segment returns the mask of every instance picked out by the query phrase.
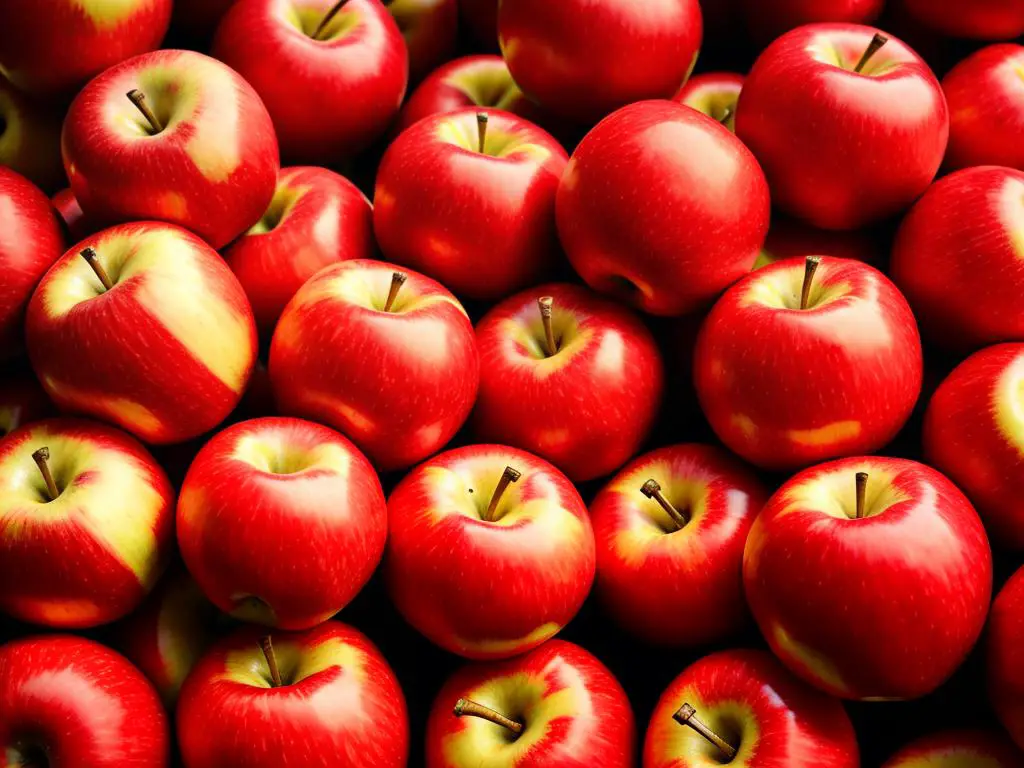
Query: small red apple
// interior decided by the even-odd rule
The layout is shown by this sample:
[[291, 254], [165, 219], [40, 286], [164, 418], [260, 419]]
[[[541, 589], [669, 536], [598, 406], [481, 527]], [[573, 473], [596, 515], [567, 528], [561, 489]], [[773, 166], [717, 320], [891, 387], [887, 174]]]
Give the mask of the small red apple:
[[1024, 757], [1003, 733], [993, 730], [957, 730], [933, 734], [916, 740], [906, 746], [884, 763], [883, 768], [1020, 768], [1024, 763]]
[[710, 72], [691, 77], [674, 98], [674, 100], [699, 111], [735, 132], [735, 111], [744, 80], [744, 75], [728, 72]]

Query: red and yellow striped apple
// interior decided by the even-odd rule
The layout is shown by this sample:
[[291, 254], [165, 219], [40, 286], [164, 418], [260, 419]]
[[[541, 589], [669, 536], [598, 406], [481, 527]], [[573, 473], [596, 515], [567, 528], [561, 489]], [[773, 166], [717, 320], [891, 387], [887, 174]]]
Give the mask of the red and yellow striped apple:
[[456, 47], [458, 28], [458, 0], [382, 0], [402, 33], [408, 52], [410, 82], [418, 82], [436, 67], [450, 59]]
[[15, 373], [4, 377], [0, 382], [0, 438], [27, 424], [55, 415], [53, 404], [42, 389], [36, 378], [30, 374], [22, 373]]
[[729, 72], [711, 72], [692, 76], [675, 96], [673, 100], [690, 107], [721, 123], [735, 133], [735, 115], [736, 107], [745, 77], [741, 74]]
[[998, 718], [1019, 748], [1024, 749], [1024, 567], [1015, 572], [999, 592], [992, 605], [987, 635], [986, 659], [989, 699]]
[[21, 174], [50, 194], [67, 183], [61, 156], [60, 141], [62, 115], [57, 111], [47, 109], [17, 90], [0, 73], [0, 165]]
[[1020, 768], [1024, 763], [1024, 757], [1003, 733], [993, 730], [957, 730], [933, 734], [916, 740], [906, 746], [884, 763], [883, 768]]

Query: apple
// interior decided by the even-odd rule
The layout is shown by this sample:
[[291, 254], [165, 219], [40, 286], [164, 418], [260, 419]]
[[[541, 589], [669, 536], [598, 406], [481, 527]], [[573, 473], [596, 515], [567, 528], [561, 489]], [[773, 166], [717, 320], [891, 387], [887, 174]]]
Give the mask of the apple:
[[627, 695], [610, 671], [595, 656], [578, 646], [555, 638], [521, 656], [506, 661], [470, 664], [456, 672], [445, 684], [434, 701], [427, 725], [426, 768], [477, 768], [483, 765], [557, 766], [561, 768], [632, 768], [635, 764], [633, 755], [636, 737], [634, 719]]
[[375, 251], [372, 224], [372, 205], [358, 188], [345, 178], [327, 169], [314, 167], [295, 167], [281, 169], [274, 196], [262, 218], [223, 252], [224, 258], [235, 273], [250, 300], [260, 335], [269, 338], [283, 309], [306, 280], [325, 266], [342, 260], [373, 258]]
[[268, 768], [281, 765], [283, 755], [296, 765], [341, 768], [405, 768], [409, 743], [409, 729], [403, 692], [383, 656], [361, 632], [333, 620], [305, 632], [261, 636], [261, 629], [246, 626], [214, 646], [197, 664], [182, 688], [177, 710], [177, 732], [184, 764], [190, 768], [223, 768], [233, 766]]
[[560, 253], [555, 223], [555, 195], [568, 158], [560, 144], [542, 129], [523, 119], [504, 111], [469, 108], [424, 118], [405, 131], [386, 150], [377, 173], [373, 216], [376, 239], [385, 257], [398, 264], [412, 267], [440, 281], [458, 296], [484, 300], [498, 299], [539, 281], [552, 267]]
[[643, 323], [628, 310], [577, 285], [547, 284], [515, 295], [492, 308], [478, 323], [476, 333], [481, 356], [480, 388], [472, 422], [474, 434], [480, 441], [511, 445], [535, 453], [556, 465], [576, 483], [608, 475], [636, 454], [653, 427], [664, 390], [663, 364], [656, 342]]
[[498, 10], [499, 0], [458, 0], [461, 21], [463, 26], [469, 29], [473, 37], [487, 50], [498, 50]]
[[4, 755], [4, 766], [41, 766], [47, 768], [167, 768], [169, 764], [170, 740], [168, 722], [157, 695], [145, 678], [122, 656], [92, 640], [66, 635], [24, 637], [0, 646], [0, 755]]
[[60, 408], [109, 420], [150, 443], [180, 442], [202, 434], [216, 426], [238, 405], [256, 358], [256, 333], [251, 309], [240, 285], [219, 255], [197, 237], [177, 227], [155, 221], [114, 226], [82, 241], [62, 256], [38, 285], [27, 310], [27, 340], [33, 367], [48, 394]]
[[902, 5], [913, 18], [937, 31], [949, 36], [987, 40], [1008, 40], [1024, 34], [1024, 5], [1014, 0], [972, 0], [966, 3], [961, 0], [902, 0]]
[[322, 269], [302, 287], [286, 308], [272, 338], [269, 371], [275, 400], [281, 413], [317, 420], [343, 432], [382, 470], [400, 469], [416, 464], [444, 447], [466, 421], [475, 400], [479, 382], [479, 354], [471, 323], [462, 305], [442, 285], [424, 276], [377, 260], [350, 260]]
[[239, 0], [223, 17], [214, 40], [212, 54], [237, 71], [256, 89], [271, 114], [283, 157], [294, 163], [327, 164], [355, 156], [383, 134], [397, 114], [407, 88], [409, 56], [401, 32], [381, 0]]
[[693, 647], [719, 641], [741, 630], [749, 621], [743, 590], [741, 568], [745, 538], [768, 495], [754, 475], [725, 452], [710, 445], [680, 444], [655, 450], [630, 462], [603, 488], [589, 507], [597, 548], [597, 593], [611, 615], [623, 628], [652, 645]]
[[18, 619], [52, 627], [77, 628], [93, 627], [119, 619], [138, 606], [162, 573], [173, 545], [173, 493], [165, 473], [142, 445], [121, 431], [91, 421], [64, 418], [34, 422], [10, 433], [0, 443], [0, 602], [0, 609]]
[[901, 212], [928, 188], [941, 164], [949, 133], [949, 115], [940, 85], [926, 63], [902, 41], [888, 37], [875, 28], [854, 24], [805, 24], [777, 39], [760, 55], [746, 78], [737, 108], [736, 134], [754, 153], [767, 175], [774, 205], [820, 229], [853, 230]]
[[1024, 568], [1020, 568], [1005, 584], [993, 602], [988, 628], [986, 654], [989, 698], [995, 713], [1018, 747], [1024, 750]]
[[131, 57], [159, 48], [170, 22], [172, 0], [10, 0], [6, 0], [4, 22], [0, 29], [0, 70], [18, 89], [58, 97], [69, 95], [99, 73]]
[[1024, 757], [1003, 734], [994, 730], [958, 730], [936, 733], [913, 741], [888, 760], [881, 768], [981, 768], [1019, 768], [1024, 762]]
[[67, 232], [70, 236], [71, 242], [76, 243], [95, 233], [98, 229], [83, 212], [71, 188], [64, 188], [57, 192], [51, 199], [51, 204], [57, 211], [64, 223]]
[[733, 768], [759, 768], [770, 766], [793, 768], [860, 768], [859, 751], [853, 727], [841, 704], [795, 679], [767, 652], [755, 650], [727, 650], [708, 655], [686, 668], [661, 695], [648, 726], [643, 751], [642, 768], [700, 768], [727, 763]]
[[1024, 291], [1024, 273], [1019, 269], [1024, 250], [1019, 234], [1024, 220], [1024, 172], [1006, 168], [987, 166], [958, 171], [935, 183], [915, 205], [900, 226], [893, 248], [889, 272], [912, 306], [926, 338], [942, 346], [958, 350], [970, 350], [1001, 341], [1024, 341], [1024, 314], [1020, 297]]
[[65, 246], [58, 220], [47, 198], [36, 186], [14, 171], [0, 166], [0, 298], [0, 361], [13, 358], [23, 351], [24, 325], [26, 311], [33, 291], [44, 274], [60, 256]]
[[24, 176], [43, 189], [52, 191], [66, 184], [60, 149], [61, 115], [32, 102], [26, 95], [19, 92], [0, 74], [0, 167], [6, 167]]
[[743, 562], [744, 581], [749, 607], [772, 650], [794, 673], [833, 696], [855, 700], [912, 699], [934, 691], [958, 668], [977, 640], [985, 623], [992, 591], [992, 557], [985, 531], [971, 503], [950, 481], [934, 469], [906, 459], [859, 457], [826, 463], [801, 472], [785, 483], [769, 500], [748, 535]]
[[679, 92], [675, 95], [674, 100], [699, 111], [735, 132], [735, 111], [744, 80], [744, 75], [730, 72], [710, 72], [691, 77]]
[[515, 81], [525, 93], [547, 110], [578, 123], [592, 124], [613, 111], [637, 101], [672, 97], [684, 85], [696, 62], [702, 39], [702, 19], [698, 0], [665, 0], [655, 3], [638, 3], [633, 0], [607, 0], [597, 3], [587, 0], [506, 0], [498, 5], [498, 33], [501, 50]]
[[447, 451], [418, 466], [397, 485], [388, 501], [389, 533], [385, 561], [385, 573], [392, 600], [405, 619], [432, 642], [450, 652], [472, 659], [502, 659], [525, 653], [557, 634], [580, 609], [593, 583], [595, 568], [594, 537], [586, 507], [572, 483], [551, 464], [522, 450], [498, 445], [474, 445]]
[[977, 508], [996, 547], [1024, 552], [1024, 410], [1021, 395], [1024, 390], [1024, 344], [1002, 344], [975, 353], [953, 371], [933, 395], [926, 414], [923, 441], [928, 462], [944, 473], [966, 493]]
[[456, 47], [458, 27], [458, 0], [382, 0], [393, 17], [405, 40], [409, 59], [410, 81], [417, 82], [439, 65], [451, 58]]
[[54, 407], [34, 376], [27, 374], [13, 374], [4, 377], [0, 382], [0, 439], [26, 424], [34, 422], [53, 415]]
[[817, 229], [790, 218], [779, 216], [773, 216], [765, 242], [754, 266], [755, 270], [786, 259], [797, 258], [805, 259], [808, 255], [859, 260], [881, 269], [883, 260], [882, 255], [869, 236], [864, 231], [848, 232], [839, 232]]
[[753, 155], [727, 128], [693, 109], [665, 101], [648, 101], [628, 106], [602, 121], [578, 145], [562, 178], [555, 203], [560, 240], [576, 271], [596, 290], [614, 294], [654, 315], [678, 315], [696, 311], [710, 304], [724, 289], [750, 270], [763, 243], [769, 222], [769, 190], [764, 176]]
[[771, 41], [788, 31], [803, 25], [822, 22], [870, 23], [879, 16], [887, 0], [740, 0], [740, 11], [744, 18], [748, 29], [754, 38], [761, 41]]

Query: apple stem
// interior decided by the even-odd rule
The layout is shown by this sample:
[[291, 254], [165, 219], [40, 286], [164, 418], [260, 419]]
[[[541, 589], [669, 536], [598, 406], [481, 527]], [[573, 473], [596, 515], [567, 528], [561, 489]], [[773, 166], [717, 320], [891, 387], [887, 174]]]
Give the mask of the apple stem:
[[494, 516], [498, 505], [509, 484], [518, 482], [521, 476], [521, 472], [507, 465], [493, 493], [484, 516], [485, 521], [492, 522], [496, 519]]
[[485, 151], [485, 144], [489, 117], [487, 113], [483, 112], [478, 112], [476, 116], [478, 132], [478, 150], [482, 155]]
[[689, 703], [684, 703], [680, 709], [673, 715], [673, 719], [682, 725], [687, 726], [696, 731], [721, 751], [728, 761], [736, 757], [737, 750], [717, 734], [696, 715], [696, 710]]
[[40, 471], [45, 483], [49, 497], [49, 501], [55, 500], [60, 494], [59, 490], [52, 475], [48, 462], [50, 456], [48, 447], [41, 447], [32, 454], [32, 457]]
[[348, 0], [339, 0], [335, 4], [320, 21], [312, 36], [312, 40], [321, 40], [321, 35], [333, 19], [345, 4]]
[[641, 488], [641, 491], [646, 497], [655, 499], [662, 508], [676, 524], [679, 530], [686, 526], [689, 521], [687, 516], [682, 513], [664, 496], [660, 485], [655, 479], [648, 479]]
[[407, 274], [397, 271], [392, 274], [392, 278], [387, 299], [384, 308], [384, 312], [390, 312], [401, 288], [407, 279]]
[[127, 93], [127, 97], [142, 114], [150, 125], [153, 134], [159, 133], [165, 128], [146, 102], [146, 98], [144, 93], [137, 89], [132, 89]]
[[545, 335], [548, 357], [554, 356], [558, 351], [558, 347], [555, 339], [552, 320], [553, 304], [553, 297], [545, 296], [538, 299], [538, 303]]
[[867, 485], [869, 476], [867, 472], [858, 472], [856, 475], [856, 519], [863, 519], [865, 511], [865, 501]]
[[888, 42], [889, 38], [881, 33], [875, 33], [871, 41], [865, 50], [853, 71], [859, 74], [874, 55]]
[[282, 681], [275, 653], [273, 648], [271, 636], [268, 635], [261, 638], [260, 645], [268, 665], [271, 676], [272, 686], [276, 688], [282, 686]]
[[800, 301], [800, 309], [805, 311], [808, 307], [815, 274], [821, 261], [821, 256], [807, 256], [805, 262], [805, 268]]
[[453, 712], [456, 717], [471, 716], [480, 718], [505, 728], [518, 735], [523, 732], [523, 724], [508, 718], [497, 711], [468, 699], [460, 698], [456, 703]]
[[82, 257], [90, 266], [102, 284], [105, 290], [109, 290], [113, 287], [113, 283], [105, 269], [98, 259], [98, 255], [94, 249], [90, 247], [86, 247], [79, 253]]
[[730, 107], [726, 107], [723, 112], [718, 118], [718, 122], [724, 126], [733, 115], [733, 109]]

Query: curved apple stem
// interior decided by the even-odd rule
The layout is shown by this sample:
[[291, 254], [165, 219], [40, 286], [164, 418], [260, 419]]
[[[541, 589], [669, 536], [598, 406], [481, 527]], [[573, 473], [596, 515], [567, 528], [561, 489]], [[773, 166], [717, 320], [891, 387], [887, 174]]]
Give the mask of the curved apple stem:
[[137, 89], [133, 89], [126, 93], [127, 97], [142, 114], [149, 124], [154, 134], [159, 133], [165, 128], [146, 102], [146, 98], [144, 93]]
[[732, 116], [734, 111], [732, 107], [726, 107], [723, 112], [718, 118], [718, 122], [725, 125]]
[[282, 681], [275, 653], [273, 648], [271, 636], [268, 635], [261, 638], [260, 645], [268, 665], [271, 676], [272, 686], [276, 688], [282, 686]]
[[347, 0], [339, 0], [335, 4], [320, 21], [312, 36], [312, 40], [321, 41], [321, 35], [340, 10], [346, 4]]
[[50, 456], [48, 447], [41, 447], [32, 454], [32, 457], [40, 471], [45, 483], [49, 497], [49, 501], [53, 501], [58, 497], [60, 493], [51, 472], [48, 462]]
[[648, 498], [653, 498], [671, 518], [680, 529], [686, 526], [689, 521], [688, 517], [682, 513], [664, 496], [660, 485], [655, 479], [650, 479], [645, 482], [641, 488], [641, 492]]
[[736, 757], [737, 750], [717, 734], [696, 715], [696, 709], [685, 702], [680, 709], [673, 715], [673, 719], [682, 725], [689, 727], [696, 731], [721, 751], [727, 760], [731, 760]]
[[859, 74], [874, 55], [888, 42], [889, 38], [881, 33], [875, 33], [871, 41], [865, 50], [853, 71]]
[[113, 283], [105, 269], [98, 259], [98, 255], [94, 249], [90, 247], [86, 247], [80, 253], [81, 257], [88, 263], [102, 284], [105, 290], [109, 290], [113, 287]]
[[553, 306], [553, 297], [547, 296], [538, 298], [538, 305], [542, 320], [545, 335], [548, 357], [554, 356], [558, 351], [558, 347], [555, 339], [552, 320]]
[[384, 308], [384, 312], [390, 312], [401, 288], [407, 280], [407, 274], [397, 271], [392, 274], [392, 278], [387, 299]]
[[478, 132], [478, 152], [484, 155], [487, 130], [489, 119], [487, 112], [478, 112], [476, 116]]
[[471, 716], [480, 718], [505, 728], [518, 735], [523, 731], [523, 724], [513, 720], [490, 708], [468, 699], [459, 698], [454, 707], [453, 712], [456, 717]]
[[808, 307], [815, 274], [821, 261], [821, 256], [807, 256], [805, 262], [805, 267], [800, 302], [800, 309], [805, 311]]
[[869, 475], [865, 472], [857, 472], [856, 477], [856, 519], [863, 519], [865, 512], [865, 505], [866, 491]]
[[510, 466], [506, 466], [491, 498], [484, 516], [484, 520], [492, 523], [495, 519], [494, 515], [501, 498], [510, 484], [518, 482], [521, 476], [520, 472]]

